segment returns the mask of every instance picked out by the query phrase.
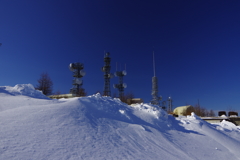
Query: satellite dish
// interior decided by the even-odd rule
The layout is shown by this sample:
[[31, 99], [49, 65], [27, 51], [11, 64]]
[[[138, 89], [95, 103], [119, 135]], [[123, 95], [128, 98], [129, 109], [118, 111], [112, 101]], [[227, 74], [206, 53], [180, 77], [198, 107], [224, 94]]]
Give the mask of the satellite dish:
[[105, 71], [105, 67], [102, 67], [101, 69], [104, 73]]
[[75, 81], [76, 84], [81, 85], [82, 84], [82, 80], [80, 78], [76, 78]]
[[114, 75], [110, 73], [108, 76], [110, 78], [114, 78]]
[[115, 74], [116, 78], [117, 76], [121, 76], [122, 74], [122, 72], [118, 71], [116, 71]]
[[124, 70], [123, 69], [122, 73], [125, 77], [127, 74], [128, 73]]
[[86, 74], [87, 73], [83, 70], [80, 70], [80, 75], [85, 76]]
[[123, 83], [123, 88], [127, 88], [127, 84], [125, 83]]
[[70, 71], [73, 71], [74, 70], [73, 65], [73, 63], [70, 63], [69, 67]]

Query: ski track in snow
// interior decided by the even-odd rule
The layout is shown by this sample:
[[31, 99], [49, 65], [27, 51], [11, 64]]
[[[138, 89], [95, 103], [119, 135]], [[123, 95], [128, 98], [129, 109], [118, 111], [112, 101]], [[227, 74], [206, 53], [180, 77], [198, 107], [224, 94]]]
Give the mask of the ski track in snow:
[[31, 84], [23, 84], [12, 87], [8, 86], [0, 87], [0, 159], [26, 160], [30, 159], [73, 160], [79, 159], [88, 160], [118, 159], [151, 160], [159, 159], [170, 160], [199, 160], [240, 159], [240, 128], [229, 122], [225, 121], [219, 124], [210, 124], [202, 120], [193, 113], [191, 116], [176, 118], [166, 114], [166, 112], [154, 106], [147, 104], [140, 104], [133, 106], [129, 106], [123, 103], [119, 99], [115, 99], [108, 97], [104, 97], [99, 94], [86, 97], [56, 100], [52, 100], [46, 97], [40, 92], [35, 90]]

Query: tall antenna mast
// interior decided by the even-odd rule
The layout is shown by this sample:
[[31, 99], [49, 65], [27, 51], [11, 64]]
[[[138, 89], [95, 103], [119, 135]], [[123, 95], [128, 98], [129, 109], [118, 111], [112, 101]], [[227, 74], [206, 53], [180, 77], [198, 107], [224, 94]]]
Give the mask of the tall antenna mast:
[[168, 100], [169, 104], [168, 102], [168, 113], [171, 113], [172, 111], [172, 103], [173, 101], [171, 97], [169, 97]]
[[153, 52], [153, 66], [154, 78], [156, 74], [155, 73], [155, 64], [154, 51]]
[[103, 68], [102, 66], [102, 70], [104, 73], [104, 88], [103, 95], [106, 96], [111, 96], [110, 83], [110, 79], [113, 78], [113, 74], [110, 73], [111, 65], [110, 67], [111, 58], [109, 57], [110, 53], [108, 52], [107, 52], [104, 57], [104, 60], [105, 64]]
[[152, 97], [151, 104], [156, 105], [157, 105], [159, 106], [160, 102], [159, 104], [159, 100], [161, 100], [161, 97], [158, 96], [158, 82], [155, 72], [155, 63], [154, 54], [154, 50], [153, 52], [153, 66], [154, 76], [152, 78]]

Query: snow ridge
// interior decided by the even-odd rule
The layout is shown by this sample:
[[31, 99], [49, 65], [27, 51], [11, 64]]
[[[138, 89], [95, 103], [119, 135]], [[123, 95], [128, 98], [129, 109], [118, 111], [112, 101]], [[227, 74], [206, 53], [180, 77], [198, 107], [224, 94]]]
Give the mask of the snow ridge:
[[13, 87], [8, 86], [0, 87], [0, 93], [4, 93], [12, 95], [22, 95], [31, 97], [35, 98], [44, 99], [49, 99], [44, 95], [43, 95], [41, 91], [36, 90], [32, 84], [18, 84]]
[[0, 159], [9, 159], [13, 160], [22, 159], [26, 160], [35, 159], [42, 159], [73, 160], [78, 159], [83, 160], [122, 159], [155, 160], [161, 159], [172, 160], [176, 160], [229, 159], [240, 159], [240, 155], [238, 150], [240, 147], [240, 128], [224, 121], [220, 124], [209, 124], [201, 119], [193, 113], [191, 116], [175, 118], [156, 106], [148, 104], [139, 104], [132, 106], [122, 103], [119, 99], [115, 99], [97, 94], [86, 97], [56, 100], [44, 99], [40, 91], [35, 91], [33, 85], [27, 84], [25, 85], [17, 85], [13, 87], [6, 86], [0, 87]]

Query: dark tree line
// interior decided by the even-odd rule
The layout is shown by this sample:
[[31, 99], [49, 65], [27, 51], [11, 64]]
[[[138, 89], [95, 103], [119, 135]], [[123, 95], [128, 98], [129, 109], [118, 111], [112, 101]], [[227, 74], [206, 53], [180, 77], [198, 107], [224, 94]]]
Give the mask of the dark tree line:
[[212, 110], [207, 110], [206, 108], [202, 107], [201, 106], [197, 104], [197, 105], [194, 106], [194, 113], [199, 116], [204, 117], [214, 117], [215, 115], [214, 111]]

